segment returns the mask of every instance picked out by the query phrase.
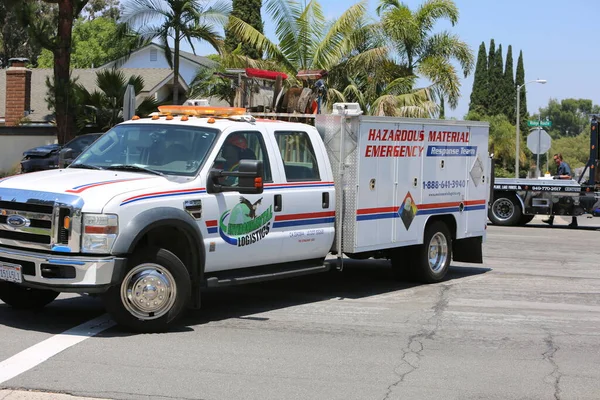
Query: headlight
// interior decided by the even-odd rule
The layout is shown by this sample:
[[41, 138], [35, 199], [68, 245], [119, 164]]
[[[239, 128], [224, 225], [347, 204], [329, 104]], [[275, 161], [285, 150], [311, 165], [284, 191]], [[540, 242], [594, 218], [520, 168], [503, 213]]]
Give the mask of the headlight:
[[86, 253], [109, 254], [118, 234], [118, 219], [117, 215], [101, 214], [84, 214], [83, 221], [83, 230], [81, 251]]

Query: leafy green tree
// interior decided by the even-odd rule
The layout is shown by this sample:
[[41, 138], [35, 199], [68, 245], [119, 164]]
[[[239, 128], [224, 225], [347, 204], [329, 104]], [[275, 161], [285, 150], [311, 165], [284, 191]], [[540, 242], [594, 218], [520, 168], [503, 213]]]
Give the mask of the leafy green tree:
[[417, 75], [430, 81], [447, 101], [448, 105], [453, 109], [457, 106], [460, 95], [460, 83], [458, 75], [451, 61], [457, 61], [465, 77], [470, 73], [474, 65], [474, 58], [469, 46], [456, 35], [452, 34], [448, 31], [433, 33], [436, 22], [442, 19], [447, 19], [453, 26], [457, 23], [459, 15], [458, 8], [452, 0], [427, 0], [413, 11], [406, 5], [397, 0], [380, 0], [377, 12], [381, 17], [381, 24], [385, 37], [389, 38], [392, 52], [397, 54], [399, 59], [395, 62], [406, 68], [409, 75]]
[[[17, 1], [2, 1], [0, 5], [0, 68], [7, 68], [9, 58], [22, 57], [27, 57], [34, 66], [42, 49], [39, 43], [31, 39], [27, 28], [21, 25], [19, 17], [20, 5]], [[37, 14], [39, 19], [51, 23], [54, 13], [54, 6], [39, 0], [31, 5], [37, 9]]]
[[[233, 7], [231, 15], [236, 17], [254, 27], [258, 32], [263, 33], [263, 22], [261, 16], [262, 0], [233, 0]], [[243, 54], [253, 59], [257, 59], [262, 58], [262, 54], [251, 46], [245, 43], [240, 43], [237, 37], [229, 29], [225, 29], [225, 45], [228, 52], [233, 52], [240, 44], [242, 49]]]
[[504, 87], [503, 102], [504, 107], [502, 112], [507, 116], [509, 121], [514, 121], [516, 117], [515, 113], [516, 105], [516, 91], [514, 78], [513, 73], [513, 65], [512, 46], [510, 45], [508, 46], [506, 62], [504, 72], [504, 82], [503, 89]]
[[[588, 99], [579, 99], [569, 98], [559, 101], [555, 99], [550, 99], [547, 106], [540, 108], [539, 116], [543, 120], [548, 119], [553, 122], [551, 128], [546, 128], [552, 137], [557, 138], [565, 136], [574, 137], [579, 135], [588, 131], [590, 122], [590, 114], [596, 113], [600, 112], [600, 107], [597, 105], [593, 105], [592, 100]], [[534, 118], [538, 118], [537, 114]]]
[[[494, 153], [495, 173], [495, 177], [514, 177], [514, 164], [516, 149], [516, 144], [515, 127], [504, 114], [488, 115], [475, 112], [469, 112], [465, 119], [469, 120], [486, 121], [490, 124], [489, 137], [489, 144], [490, 152]], [[525, 164], [528, 156], [523, 143], [520, 144], [520, 165]]]
[[[107, 17], [98, 17], [91, 20], [80, 18], [75, 22], [73, 30], [73, 43], [71, 55], [71, 64], [72, 68], [94, 68], [127, 55], [130, 49], [134, 47], [136, 40], [135, 35], [129, 36], [123, 36], [119, 35], [121, 29], [114, 20]], [[37, 61], [39, 68], [51, 68], [53, 64], [53, 58], [52, 53], [48, 50], [43, 50]]]
[[[563, 155], [563, 159], [569, 164], [572, 169], [582, 167], [586, 165], [589, 158], [590, 134], [589, 130], [587, 130], [575, 136], [565, 137], [560, 137], [552, 142], [549, 152], [550, 155], [557, 153], [561, 153]], [[554, 174], [556, 170], [556, 166], [550, 164], [550, 169]]]
[[84, 14], [86, 14], [87, 19], [92, 20], [98, 17], [110, 18], [111, 20], [116, 21], [118, 20], [121, 14], [121, 6], [119, 0], [89, 0], [88, 5], [84, 9]]
[[[173, 95], [173, 104], [179, 104], [179, 82], [180, 48], [182, 41], [187, 41], [194, 51], [193, 39], [204, 41], [221, 53], [223, 41], [216, 28], [223, 26], [227, 23], [227, 17], [229, 13], [229, 6], [225, 3], [220, 1], [209, 7], [207, 6], [208, 0], [166, 0], [159, 2], [152, 0], [131, 0], [125, 9], [121, 21], [133, 30], [137, 31], [143, 41], [158, 39], [165, 50], [165, 56], [169, 66], [174, 70]], [[173, 40], [174, 46], [174, 52], [170, 49], [169, 39]]]
[[52, 87], [55, 104], [55, 118], [57, 127], [59, 144], [74, 138], [74, 116], [68, 112], [69, 97], [72, 93], [71, 87], [70, 72], [71, 63], [70, 58], [70, 52], [72, 44], [72, 29], [74, 21], [80, 14], [89, 0], [44, 0], [45, 3], [55, 4], [59, 11], [54, 15], [51, 23], [45, 18], [40, 18], [38, 14], [39, 9], [35, 0], [25, 0], [18, 3], [20, 21], [22, 26], [27, 27], [29, 35], [42, 47], [51, 51], [54, 57], [54, 83]]
[[488, 76], [487, 54], [484, 41], [482, 42], [479, 49], [474, 76], [473, 87], [470, 99], [469, 112], [474, 112], [483, 113], [487, 110], [488, 92], [487, 82]]
[[[527, 132], [527, 120], [529, 115], [527, 110], [526, 95], [526, 88], [524, 85], [519, 92], [519, 98], [520, 132]], [[517, 87], [525, 84], [525, 75], [523, 57], [523, 53], [521, 50], [519, 56], [517, 63], [515, 83]]]

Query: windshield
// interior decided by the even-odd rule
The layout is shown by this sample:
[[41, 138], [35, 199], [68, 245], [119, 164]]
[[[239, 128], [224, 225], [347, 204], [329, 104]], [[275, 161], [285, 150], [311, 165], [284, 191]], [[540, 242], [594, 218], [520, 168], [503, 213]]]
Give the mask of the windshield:
[[124, 124], [116, 126], [101, 137], [88, 148], [72, 163], [71, 167], [81, 166], [107, 168], [122, 166], [136, 166], [140, 170], [147, 169], [170, 175], [193, 176], [197, 173], [213, 143], [219, 131], [215, 129], [200, 127], [160, 124]]

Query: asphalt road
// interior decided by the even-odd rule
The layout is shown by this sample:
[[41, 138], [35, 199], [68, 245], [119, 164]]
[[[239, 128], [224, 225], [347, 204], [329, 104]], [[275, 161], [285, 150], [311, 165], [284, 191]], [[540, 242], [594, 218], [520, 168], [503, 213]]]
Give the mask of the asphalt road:
[[[70, 347], [16, 377], [0, 384], [0, 388], [32, 390], [111, 399], [347, 399], [599, 399], [600, 395], [600, 237], [600, 218], [589, 220], [580, 218], [581, 230], [562, 229], [560, 219], [552, 229], [535, 223], [518, 229], [489, 226], [483, 265], [454, 264], [445, 282], [428, 286], [394, 282], [386, 262], [347, 262], [344, 271], [208, 292], [204, 296], [203, 310], [189, 314], [172, 333], [148, 335], [128, 335], [111, 328]], [[0, 364], [10, 357], [104, 313], [99, 301], [95, 298], [63, 295], [40, 313], [17, 312], [0, 303]], [[0, 399], [33, 398], [31, 393], [0, 391]]]

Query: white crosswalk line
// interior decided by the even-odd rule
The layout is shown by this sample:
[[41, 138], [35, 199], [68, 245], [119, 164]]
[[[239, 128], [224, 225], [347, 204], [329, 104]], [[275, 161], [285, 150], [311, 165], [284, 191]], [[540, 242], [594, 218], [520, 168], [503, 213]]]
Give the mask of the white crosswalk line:
[[105, 314], [54, 336], [24, 350], [0, 363], [0, 384], [5, 382], [33, 368], [59, 353], [69, 348], [114, 326], [115, 322], [111, 320], [109, 316]]

